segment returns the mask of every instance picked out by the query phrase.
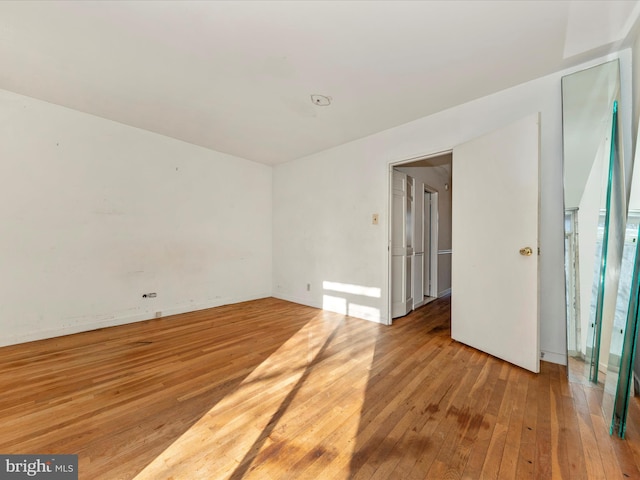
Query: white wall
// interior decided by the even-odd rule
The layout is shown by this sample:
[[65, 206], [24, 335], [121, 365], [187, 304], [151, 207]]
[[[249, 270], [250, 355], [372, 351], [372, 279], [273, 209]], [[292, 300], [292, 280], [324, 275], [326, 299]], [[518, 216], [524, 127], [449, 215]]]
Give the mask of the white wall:
[[[601, 59], [566, 71], [556, 73], [335, 148], [274, 167], [274, 296], [314, 306], [322, 306], [325, 296], [341, 297], [347, 311], [354, 315], [361, 311], [368, 313], [365, 317], [386, 323], [388, 319], [388, 234], [389, 164], [449, 150], [459, 144], [535, 112], [541, 112], [541, 168], [540, 283], [541, 347], [547, 360], [564, 363], [566, 359], [566, 322], [564, 277], [561, 98], [560, 80], [563, 75], [605, 61]], [[371, 288], [365, 292], [379, 291], [379, 296], [354, 293], [353, 287], [349, 292], [323, 291], [323, 281]], [[628, 81], [630, 51], [621, 61], [622, 81]], [[380, 226], [371, 225], [371, 213], [380, 213]], [[311, 292], [306, 291], [306, 283], [312, 284]]]
[[[0, 345], [9, 344], [150, 318], [160, 311], [165, 315], [267, 296], [271, 293], [272, 168], [103, 119], [0, 90], [0, 229]], [[157, 292], [157, 299], [142, 299], [144, 292]]]

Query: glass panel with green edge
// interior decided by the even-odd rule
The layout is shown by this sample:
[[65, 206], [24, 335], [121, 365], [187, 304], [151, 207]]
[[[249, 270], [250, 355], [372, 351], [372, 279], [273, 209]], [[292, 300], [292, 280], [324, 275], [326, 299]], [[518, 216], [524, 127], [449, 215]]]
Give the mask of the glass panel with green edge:
[[[604, 211], [604, 227], [602, 239], [602, 254], [600, 260], [599, 282], [595, 305], [595, 314], [589, 328], [589, 337], [592, 341], [591, 355], [589, 359], [589, 378], [591, 382], [598, 383], [600, 371], [607, 372], [609, 353], [614, 327], [620, 268], [622, 260], [626, 217], [626, 197], [624, 175], [624, 161], [620, 146], [620, 135], [617, 122], [618, 116], [618, 101], [614, 100], [611, 109], [611, 127], [610, 134], [604, 143], [609, 145], [607, 184]], [[610, 409], [603, 399], [603, 405], [609, 414]]]
[[[640, 162], [637, 161], [639, 154], [637, 150], [633, 167], [633, 173], [630, 190], [626, 228], [624, 253], [621, 272], [614, 335], [612, 339], [609, 365], [611, 372], [607, 372], [607, 382], [603, 404], [610, 408], [611, 421], [611, 433], [615, 433], [623, 439], [625, 434], [628, 409], [634, 375], [634, 363], [637, 346], [639, 306], [640, 298], [640, 261], [638, 236], [640, 231]], [[611, 392], [616, 392], [613, 397]]]
[[[617, 125], [618, 113], [617, 102], [614, 102], [612, 116], [612, 129], [611, 138], [609, 184], [607, 190], [606, 247], [602, 249], [606, 257], [603, 273], [606, 277], [603, 283], [606, 289], [602, 293], [604, 306], [601, 318], [600, 329], [594, 342], [599, 339], [600, 349], [599, 363], [594, 370], [592, 363], [592, 373], [597, 381], [599, 369], [607, 372], [601, 406], [605, 418], [612, 418], [614, 400], [620, 361], [622, 341], [620, 337], [624, 332], [625, 314], [620, 312], [626, 308], [619, 306], [628, 301], [628, 293], [625, 298], [624, 282], [620, 284], [620, 273], [625, 252], [624, 248], [627, 211], [624, 175], [624, 165], [621, 147], [621, 136]], [[626, 253], [629, 257], [628, 247]]]
[[[640, 258], [638, 254], [638, 235], [640, 228], [640, 210], [630, 210], [628, 216], [623, 257], [614, 325], [614, 333], [612, 338], [605, 391], [606, 401], [603, 397], [603, 408], [607, 418], [612, 417], [610, 433], [617, 433], [620, 437], [624, 438], [633, 371], [638, 325], [638, 303], [640, 292], [639, 276], [640, 268]], [[638, 202], [633, 197], [633, 192], [630, 206]], [[608, 398], [615, 387], [615, 397]]]

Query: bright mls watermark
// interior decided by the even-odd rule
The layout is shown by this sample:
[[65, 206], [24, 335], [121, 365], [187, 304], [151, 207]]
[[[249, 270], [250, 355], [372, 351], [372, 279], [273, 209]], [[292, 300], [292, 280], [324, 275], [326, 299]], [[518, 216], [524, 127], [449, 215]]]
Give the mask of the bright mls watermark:
[[0, 480], [38, 479], [45, 480], [78, 480], [78, 455], [4, 455], [0, 454]]

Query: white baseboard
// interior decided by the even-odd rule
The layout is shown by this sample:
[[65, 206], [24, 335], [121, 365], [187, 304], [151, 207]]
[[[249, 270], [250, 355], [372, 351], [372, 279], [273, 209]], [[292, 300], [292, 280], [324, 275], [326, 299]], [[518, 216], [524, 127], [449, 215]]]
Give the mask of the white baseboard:
[[[319, 303], [308, 298], [304, 298], [293, 295], [279, 293], [271, 295], [275, 298], [319, 309], [324, 311], [323, 305]], [[388, 325], [386, 316], [382, 315], [382, 312], [380, 312], [380, 317], [376, 319], [371, 318], [364, 316], [359, 316], [351, 314], [350, 317], [374, 322], [375, 323], [379, 323], [384, 325]]]
[[[30, 342], [90, 331], [115, 326], [149, 320], [156, 318], [155, 312], [144, 311], [137, 314], [129, 315], [105, 315], [92, 317], [87, 319], [86, 323], [80, 322], [73, 325], [67, 325], [56, 328], [47, 329], [5, 336], [0, 336], [0, 347]], [[189, 304], [171, 307], [169, 308], [158, 306], [156, 311], [161, 311], [163, 317], [212, 308], [220, 306], [271, 297], [270, 293], [239, 298], [216, 299], [209, 302], [205, 302], [197, 304]]]
[[442, 291], [438, 293], [438, 298], [452, 294], [451, 293], [451, 288], [449, 288], [447, 289]]
[[309, 298], [298, 297], [294, 295], [284, 294], [280, 293], [271, 295], [275, 298], [287, 301], [294, 303], [311, 307], [319, 309], [322, 309], [322, 304], [318, 304], [318, 303]]
[[565, 354], [561, 354], [553, 352], [543, 351], [543, 355], [540, 360], [561, 365], [566, 365], [567, 359]]

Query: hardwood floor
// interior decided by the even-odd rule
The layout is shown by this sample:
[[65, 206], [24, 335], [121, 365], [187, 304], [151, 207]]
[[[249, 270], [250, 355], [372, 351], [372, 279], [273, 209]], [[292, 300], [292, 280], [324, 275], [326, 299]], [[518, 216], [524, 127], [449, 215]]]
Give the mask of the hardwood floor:
[[603, 479], [640, 478], [640, 409], [634, 401], [626, 441], [610, 437], [598, 405], [601, 389], [567, 380], [565, 367], [543, 362], [541, 374], [533, 374], [450, 340], [449, 299], [439, 299], [387, 327], [274, 299], [266, 299], [0, 349], [0, 453], [78, 453], [81, 479], [376, 479]]

